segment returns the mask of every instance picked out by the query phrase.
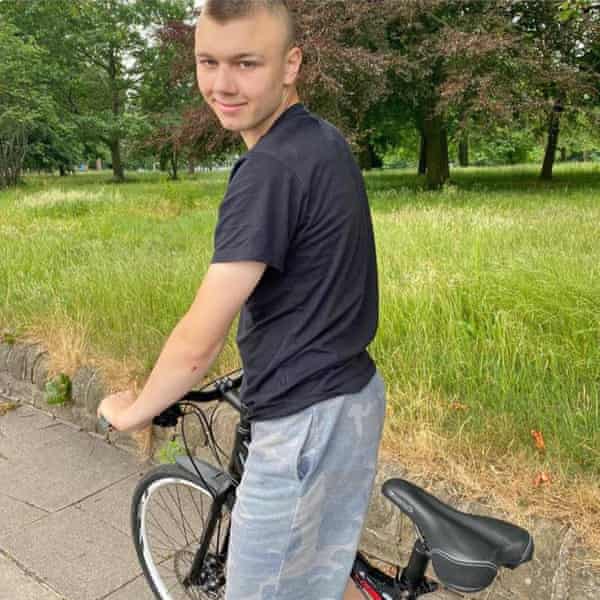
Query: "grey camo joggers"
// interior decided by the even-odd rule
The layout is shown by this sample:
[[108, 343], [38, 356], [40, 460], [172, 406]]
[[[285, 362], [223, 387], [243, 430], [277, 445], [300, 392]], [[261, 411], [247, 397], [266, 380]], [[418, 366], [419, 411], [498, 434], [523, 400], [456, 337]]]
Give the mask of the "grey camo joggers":
[[381, 377], [376, 373], [366, 387], [358, 393], [332, 398], [285, 418], [254, 422], [248, 460], [232, 516], [232, 529], [227, 571], [226, 600], [341, 600], [356, 552], [374, 479], [385, 410], [385, 389]]

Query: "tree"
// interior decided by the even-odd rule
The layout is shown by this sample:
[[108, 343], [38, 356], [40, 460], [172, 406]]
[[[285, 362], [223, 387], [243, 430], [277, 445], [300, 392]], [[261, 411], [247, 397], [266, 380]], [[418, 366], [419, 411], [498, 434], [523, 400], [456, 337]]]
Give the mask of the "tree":
[[80, 132], [82, 141], [89, 143], [101, 142], [109, 147], [114, 177], [121, 182], [125, 178], [122, 152], [123, 142], [139, 133], [145, 124], [144, 119], [133, 110], [139, 82], [143, 74], [140, 70], [139, 58], [149, 46], [149, 28], [160, 26], [172, 19], [183, 19], [191, 10], [192, 0], [43, 0], [32, 2], [28, 0], [14, 0], [5, 3], [0, 1], [0, 10], [21, 29], [36, 39], [39, 46], [46, 48], [57, 77], [53, 81], [53, 91], [62, 108], [63, 117], [76, 125]]
[[52, 98], [44, 86], [47, 56], [34, 42], [22, 36], [18, 29], [7, 23], [0, 22], [0, 83], [0, 187], [15, 185], [19, 182], [25, 157], [32, 132], [44, 122], [56, 118], [55, 107]]
[[500, 4], [486, 0], [408, 0], [402, 3], [391, 3], [387, 30], [391, 47], [401, 58], [398, 69], [391, 74], [390, 84], [398, 97], [403, 99], [405, 110], [418, 130], [421, 137], [419, 171], [425, 174], [427, 187], [434, 190], [440, 187], [450, 176], [448, 146], [450, 133], [454, 131], [463, 144], [463, 160], [465, 156], [466, 133], [469, 123], [476, 123], [480, 115], [485, 113], [488, 119], [506, 119], [513, 112], [514, 100], [508, 66], [519, 59], [520, 38], [512, 31]]
[[593, 3], [581, 0], [559, 4], [550, 0], [523, 0], [510, 3], [510, 13], [516, 28], [523, 32], [529, 46], [535, 50], [535, 62], [529, 70], [531, 100], [525, 110], [533, 116], [542, 114], [541, 128], [546, 131], [546, 144], [541, 174], [542, 179], [551, 179], [559, 142], [560, 128], [566, 113], [591, 112], [598, 102], [598, 74], [591, 63], [598, 44], [596, 23], [585, 16], [591, 9]]

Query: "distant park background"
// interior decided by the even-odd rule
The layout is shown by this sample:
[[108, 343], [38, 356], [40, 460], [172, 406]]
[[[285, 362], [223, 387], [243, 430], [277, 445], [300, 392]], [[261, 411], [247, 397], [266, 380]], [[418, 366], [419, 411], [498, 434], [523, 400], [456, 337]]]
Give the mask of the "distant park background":
[[[424, 177], [427, 188], [436, 189], [451, 177], [451, 166], [539, 163], [541, 176], [551, 180], [555, 162], [600, 160], [600, 3], [592, 0], [549, 1], [511, 0], [404, 0], [332, 1], [290, 0], [298, 18], [301, 43], [306, 53], [301, 96], [310, 108], [339, 126], [351, 141], [363, 168], [414, 166]], [[222, 163], [241, 150], [239, 138], [223, 134], [196, 90], [193, 40], [194, 0], [0, 0], [0, 187], [14, 185], [26, 171], [57, 171], [64, 175], [76, 169], [109, 166], [117, 180], [124, 180], [128, 169], [167, 169], [175, 180], [180, 171]]]
[[[600, 3], [591, 1], [451, 0], [324, 2], [294, 0], [306, 57], [300, 93], [308, 107], [337, 125], [347, 136], [366, 175], [377, 237], [381, 292], [381, 323], [372, 351], [387, 381], [390, 405], [385, 448], [400, 460], [501, 498], [513, 494], [511, 509], [543, 506], [545, 514], [572, 515], [600, 547], [597, 499], [600, 465]], [[243, 150], [238, 138], [222, 132], [196, 90], [193, 48], [194, 2], [186, 0], [0, 0], [0, 273], [0, 334], [6, 339], [40, 340], [51, 351], [54, 372], [70, 375], [84, 363], [101, 367], [115, 388], [146, 377], [169, 332], [190, 303], [210, 259], [218, 205], [227, 184], [227, 168]], [[215, 371], [235, 368], [239, 361], [232, 336]]]

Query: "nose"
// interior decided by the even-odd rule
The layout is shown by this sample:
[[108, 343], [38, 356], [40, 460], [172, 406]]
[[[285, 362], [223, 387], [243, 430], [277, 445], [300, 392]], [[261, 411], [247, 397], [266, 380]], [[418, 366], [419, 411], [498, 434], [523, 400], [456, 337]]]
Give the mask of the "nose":
[[217, 69], [213, 85], [213, 93], [220, 94], [233, 95], [237, 93], [237, 87], [231, 71], [228, 65], [220, 64]]

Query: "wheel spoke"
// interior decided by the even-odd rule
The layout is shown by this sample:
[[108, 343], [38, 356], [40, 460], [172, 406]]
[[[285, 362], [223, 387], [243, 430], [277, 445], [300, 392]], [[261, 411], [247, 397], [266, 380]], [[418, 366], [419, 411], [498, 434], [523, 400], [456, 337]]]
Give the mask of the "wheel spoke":
[[[172, 510], [169, 507], [166, 501], [164, 501], [163, 494], [163, 490], [160, 490], [159, 493], [161, 500], [163, 500], [163, 507], [168, 514], [171, 520], [175, 527], [179, 532], [183, 533], [183, 538], [185, 541], [185, 533], [181, 525], [179, 525], [178, 521]], [[169, 489], [167, 488], [165, 492], [171, 496]]]
[[149, 518], [151, 516], [154, 523], [158, 529], [160, 529], [164, 536], [170, 540], [171, 540], [174, 549], [178, 548], [179, 543], [167, 533], [164, 529], [160, 524], [155, 516], [155, 515], [148, 513]]
[[198, 508], [198, 504], [196, 502], [192, 493], [192, 489], [188, 486], [186, 486], [191, 501], [198, 515], [200, 522], [203, 526], [206, 521], [204, 510], [204, 504], [203, 502], [204, 498], [200, 497], [200, 503], [202, 507], [202, 511]]
[[[177, 497], [177, 505], [179, 509], [179, 512], [183, 525], [184, 536], [186, 540], [186, 544], [189, 545], [191, 541], [187, 538], [186, 530], [189, 529], [193, 537], [193, 528], [189, 524], [187, 519], [185, 516], [181, 502], [181, 498], [179, 492], [179, 485], [175, 489], [175, 493]], [[190, 540], [193, 541], [197, 541], [194, 539]]]

